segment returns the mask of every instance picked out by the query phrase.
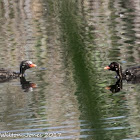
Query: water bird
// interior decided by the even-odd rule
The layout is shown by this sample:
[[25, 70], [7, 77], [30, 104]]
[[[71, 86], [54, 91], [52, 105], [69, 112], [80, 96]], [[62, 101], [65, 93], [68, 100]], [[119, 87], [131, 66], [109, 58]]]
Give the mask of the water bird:
[[5, 82], [5, 81], [19, 77], [24, 77], [24, 74], [27, 69], [32, 68], [37, 66], [31, 62], [33, 61], [27, 60], [25, 60], [21, 62], [20, 65], [20, 72], [15, 72], [8, 70], [7, 70], [3, 68], [0, 69], [0, 82]]
[[140, 81], [140, 66], [135, 66], [127, 68], [124, 72], [122, 72], [122, 68], [120, 64], [116, 62], [112, 62], [111, 64], [103, 68], [106, 70], [108, 70], [115, 71], [117, 74], [117, 78], [120, 79], [128, 81], [131, 81], [133, 83], [139, 83]]

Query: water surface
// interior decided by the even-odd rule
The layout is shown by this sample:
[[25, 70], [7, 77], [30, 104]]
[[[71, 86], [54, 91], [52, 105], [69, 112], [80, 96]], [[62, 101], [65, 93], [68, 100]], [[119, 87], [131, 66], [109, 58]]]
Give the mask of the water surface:
[[[61, 0], [57, 1], [47, 0], [20, 0], [16, 1], [8, 0], [0, 0], [0, 67], [11, 69], [18, 72], [20, 62], [27, 59], [32, 61], [39, 66], [35, 69], [27, 70], [25, 80], [26, 84], [22, 84], [20, 79], [14, 79], [0, 84], [0, 136], [3, 139], [16, 139], [22, 140], [27, 139], [33, 139], [37, 140], [46, 139], [82, 139], [109, 140], [140, 139], [139, 107], [140, 91], [139, 83], [134, 84], [123, 81], [121, 90], [116, 92], [115, 88], [107, 90], [107, 87], [116, 83], [115, 73], [102, 69], [111, 62], [116, 61], [120, 63], [124, 69], [132, 65], [139, 65], [140, 59], [139, 39], [140, 35], [139, 29], [140, 15], [140, 5], [139, 0], [127, 0], [129, 1], [117, 0], [96, 1], [90, 0]], [[15, 137], [11, 134], [18, 134]], [[3, 134], [8, 137], [3, 138]]]

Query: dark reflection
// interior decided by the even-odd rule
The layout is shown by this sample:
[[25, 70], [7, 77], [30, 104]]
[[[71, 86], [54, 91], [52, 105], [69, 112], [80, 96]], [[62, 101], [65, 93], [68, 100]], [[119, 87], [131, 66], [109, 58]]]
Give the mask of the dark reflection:
[[36, 84], [31, 82], [32, 81], [26, 81], [25, 77], [20, 77], [20, 80], [21, 86], [24, 92], [34, 91], [33, 90], [33, 88], [36, 88], [38, 86]]
[[[91, 123], [88, 127], [90, 130], [94, 129], [96, 132], [91, 131], [87, 133], [83, 131], [80, 135], [90, 135], [92, 139], [100, 140], [104, 137], [104, 133], [99, 133], [103, 130], [102, 127], [102, 123], [103, 123], [101, 119], [103, 111], [99, 111], [102, 110], [100, 102], [102, 100], [100, 96], [100, 92], [96, 84], [97, 82], [98, 84], [96, 71], [93, 66], [88, 63], [88, 62], [90, 58], [86, 56], [87, 52], [86, 49], [87, 47], [85, 43], [82, 39], [81, 36], [85, 37], [85, 32], [78, 29], [81, 29], [76, 27], [81, 26], [82, 29], [82, 25], [79, 25], [77, 20], [79, 17], [78, 18], [77, 8], [75, 4], [71, 2], [67, 1], [63, 1], [62, 6], [62, 10], [60, 20], [61, 18], [62, 28], [64, 33], [62, 33], [66, 35], [62, 38], [68, 42], [66, 51], [68, 51], [71, 57], [72, 62], [74, 66], [74, 77], [76, 84], [77, 88], [75, 94], [77, 97], [79, 104], [79, 109], [82, 112], [80, 118], [82, 120], [87, 120]], [[68, 11], [69, 7], [72, 9]], [[66, 60], [66, 65], [68, 65]], [[81, 129], [87, 128], [83, 127]], [[65, 58], [68, 59], [70, 58]]]
[[122, 80], [120, 79], [118, 79], [116, 83], [113, 85], [111, 85], [105, 88], [105, 89], [109, 90], [113, 93], [119, 92], [122, 88], [123, 84], [122, 86]]
[[[108, 86], [104, 89], [110, 90], [113, 94], [114, 93], [121, 91], [123, 87], [123, 83], [122, 79], [118, 79], [116, 83], [113, 85]], [[127, 81], [126, 79], [127, 83], [136, 84], [140, 83], [140, 78], [134, 78], [134, 79]]]

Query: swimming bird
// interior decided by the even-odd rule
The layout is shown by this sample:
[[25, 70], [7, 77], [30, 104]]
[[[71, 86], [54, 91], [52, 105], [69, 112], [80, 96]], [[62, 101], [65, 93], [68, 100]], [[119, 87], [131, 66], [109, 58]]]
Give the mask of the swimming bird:
[[112, 62], [111, 64], [105, 67], [104, 68], [104, 69], [114, 71], [117, 73], [117, 78], [128, 81], [133, 81], [133, 83], [138, 82], [140, 82], [140, 66], [135, 66], [127, 68], [124, 72], [122, 72], [122, 68], [120, 64], [116, 62]]
[[33, 61], [27, 60], [25, 60], [21, 62], [20, 65], [20, 72], [15, 72], [2, 68], [0, 70], [0, 82], [5, 82], [5, 81], [19, 77], [24, 77], [24, 74], [27, 69], [32, 68], [37, 66], [31, 62]]

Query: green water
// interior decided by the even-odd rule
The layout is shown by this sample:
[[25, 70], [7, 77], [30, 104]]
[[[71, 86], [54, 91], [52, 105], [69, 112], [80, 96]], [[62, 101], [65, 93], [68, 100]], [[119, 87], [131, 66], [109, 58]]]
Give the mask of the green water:
[[[85, 0], [37, 0], [31, 1], [29, 0], [9, 1], [0, 0], [0, 13], [0, 66], [18, 71], [20, 62], [25, 59], [33, 61], [38, 67], [26, 71], [26, 85], [19, 79], [15, 79], [0, 84], [0, 135], [8, 133], [8, 137], [3, 139], [33, 139], [37, 140], [46, 139], [64, 139], [113, 140], [136, 139], [140, 139], [139, 108], [139, 83], [134, 84], [123, 81], [117, 82], [123, 87], [118, 91], [115, 84], [117, 80], [114, 72], [106, 71], [104, 69], [110, 62], [115, 61], [119, 62], [124, 69], [132, 65], [139, 65], [140, 56], [139, 45], [139, 0], [127, 1], [120, 0], [118, 1], [112, 0], [101, 1]], [[11, 136], [12, 133], [21, 135], [14, 137]], [[107, 87], [113, 88], [107, 91]], [[33, 84], [37, 86], [32, 87]]]

